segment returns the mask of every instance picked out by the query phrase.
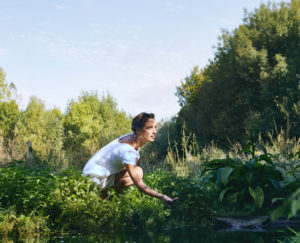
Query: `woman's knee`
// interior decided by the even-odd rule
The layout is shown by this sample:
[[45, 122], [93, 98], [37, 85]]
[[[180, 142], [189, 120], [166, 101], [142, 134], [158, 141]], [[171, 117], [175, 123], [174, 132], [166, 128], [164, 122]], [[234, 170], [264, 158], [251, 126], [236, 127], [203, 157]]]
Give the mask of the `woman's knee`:
[[141, 167], [137, 166], [136, 168], [135, 166], [135, 170], [138, 175], [139, 178], [142, 178], [143, 176], [143, 169]]
[[[121, 191], [126, 187], [133, 185], [134, 183], [131, 178], [128, 171], [124, 171], [121, 173], [116, 175], [114, 188], [118, 191]], [[142, 178], [143, 176], [143, 169], [140, 167], [138, 166], [134, 168], [135, 172], [139, 178]]]
[[[135, 183], [131, 180], [133, 179], [131, 178], [128, 171], [125, 172], [127, 173], [124, 173], [123, 177], [118, 180], [120, 181], [124, 184], [129, 185], [127, 186], [132, 185]], [[139, 178], [143, 178], [143, 169], [140, 167], [138, 166], [134, 168], [135, 172]]]

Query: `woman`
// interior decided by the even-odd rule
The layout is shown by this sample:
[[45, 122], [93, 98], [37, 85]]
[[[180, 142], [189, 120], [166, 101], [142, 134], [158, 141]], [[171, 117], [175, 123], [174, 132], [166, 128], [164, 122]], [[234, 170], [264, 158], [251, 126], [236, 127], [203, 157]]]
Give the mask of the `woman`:
[[170, 204], [179, 199], [177, 198], [172, 199], [165, 195], [159, 193], [146, 186], [143, 181], [143, 169], [139, 166], [140, 160], [140, 156], [139, 151], [142, 146], [149, 142], [153, 142], [156, 135], [156, 128], [155, 115], [152, 113], [146, 113], [144, 112], [139, 114], [133, 119], [131, 128], [134, 133], [127, 134], [111, 142], [100, 150], [88, 161], [83, 170], [83, 175], [91, 177], [91, 180], [97, 184], [97, 186], [104, 190], [102, 192], [102, 197], [106, 197], [108, 189], [112, 186], [118, 192], [120, 192], [129, 186], [134, 184], [140, 191], [146, 194], [163, 200], [165, 203]]

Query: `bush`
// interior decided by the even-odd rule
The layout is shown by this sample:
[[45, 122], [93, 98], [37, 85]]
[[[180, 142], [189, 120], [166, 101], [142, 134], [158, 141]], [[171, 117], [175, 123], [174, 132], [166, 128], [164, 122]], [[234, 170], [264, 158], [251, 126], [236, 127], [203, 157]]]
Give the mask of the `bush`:
[[122, 230], [132, 231], [137, 230], [144, 230], [177, 225], [194, 225], [207, 224], [211, 217], [207, 190], [194, 179], [185, 178], [159, 171], [145, 176], [145, 182], [151, 187], [173, 197], [177, 196], [181, 199], [171, 207], [162, 203], [162, 201], [139, 192], [136, 187], [130, 187], [121, 194], [117, 194], [112, 189], [109, 193], [109, 197], [105, 200], [100, 199], [100, 192], [89, 179], [81, 176], [81, 172], [73, 169], [67, 170], [60, 174], [54, 173], [48, 169], [28, 168], [22, 161], [11, 162], [6, 168], [0, 168], [1, 207], [5, 210], [14, 213], [5, 213], [0, 219], [0, 229], [6, 236], [10, 232], [18, 232], [19, 235], [47, 233], [48, 229], [55, 232], [69, 231], [84, 232], [92, 232]]

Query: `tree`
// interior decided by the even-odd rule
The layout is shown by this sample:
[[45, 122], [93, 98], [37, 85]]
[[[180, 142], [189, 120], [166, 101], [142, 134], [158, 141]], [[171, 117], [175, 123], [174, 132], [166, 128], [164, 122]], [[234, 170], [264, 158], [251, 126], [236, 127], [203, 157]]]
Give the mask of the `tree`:
[[0, 66], [0, 101], [9, 101], [13, 92], [16, 91], [15, 85], [12, 83], [8, 83], [6, 79], [6, 74], [2, 68]]
[[87, 161], [89, 157], [102, 147], [112, 140], [123, 134], [130, 132], [130, 117], [126, 117], [126, 113], [117, 109], [117, 104], [109, 94], [100, 98], [96, 92], [82, 92], [81, 96], [79, 96], [78, 100], [72, 100], [68, 105], [64, 120], [65, 138], [64, 147], [68, 153], [72, 156], [71, 160], [77, 159], [82, 166]]
[[16, 125], [19, 118], [20, 113], [18, 107], [18, 106], [15, 101], [10, 101], [8, 102], [0, 102], [0, 135], [2, 138], [2, 145], [5, 151], [9, 156], [11, 159], [13, 153], [11, 144], [13, 139], [14, 139], [14, 130]]
[[16, 125], [15, 131], [16, 141], [17, 144], [15, 148], [15, 152], [17, 157], [25, 157], [26, 153], [26, 143], [30, 141], [36, 155], [36, 158], [45, 163], [52, 166], [56, 166], [60, 159], [62, 152], [63, 139], [64, 133], [62, 116], [59, 110], [55, 109], [49, 110], [45, 110], [45, 106], [43, 101], [35, 97], [31, 97], [30, 101], [25, 111], [21, 115], [19, 120]]
[[275, 130], [275, 125], [286, 130], [292, 136], [300, 136], [299, 121], [300, 79], [299, 67], [300, 63], [300, 0], [293, 0], [289, 3], [262, 5], [252, 13], [246, 13], [242, 24], [231, 33], [224, 31], [220, 39], [214, 58], [205, 69], [200, 71], [196, 68], [177, 89], [177, 96], [182, 107], [178, 115], [178, 123], [186, 123], [188, 129], [195, 133], [202, 142], [217, 141], [222, 145], [227, 144], [227, 139], [234, 140], [241, 140], [248, 131], [254, 134], [260, 133], [264, 135]]
[[6, 157], [12, 158], [12, 147], [10, 146], [14, 136], [13, 133], [14, 129], [19, 117], [19, 109], [16, 101], [11, 99], [11, 95], [17, 91], [13, 83], [8, 83], [6, 79], [6, 75], [3, 69], [0, 66], [0, 143], [0, 147], [2, 148], [0, 157], [4, 159], [9, 159]]

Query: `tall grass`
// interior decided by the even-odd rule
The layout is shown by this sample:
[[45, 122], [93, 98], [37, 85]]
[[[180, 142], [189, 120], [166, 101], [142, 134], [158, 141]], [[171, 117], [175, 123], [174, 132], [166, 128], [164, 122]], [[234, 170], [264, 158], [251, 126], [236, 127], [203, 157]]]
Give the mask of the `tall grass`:
[[[165, 158], [161, 158], [155, 154], [155, 152], [148, 149], [144, 152], [142, 150], [143, 165], [145, 170], [150, 172], [158, 169], [166, 170], [177, 175], [186, 176], [197, 176], [200, 174], [204, 164], [213, 159], [223, 159], [227, 157], [238, 157], [241, 159], [246, 160], [250, 158], [252, 154], [243, 152], [244, 146], [240, 143], [230, 143], [229, 149], [227, 150], [220, 149], [213, 141], [202, 148], [197, 144], [195, 135], [187, 134], [183, 129], [181, 143], [179, 144], [175, 141], [173, 147], [169, 144]], [[261, 136], [256, 137], [256, 144], [254, 153], [260, 155], [265, 152], [261, 150], [261, 146], [265, 148], [268, 154], [272, 155], [272, 159], [278, 168], [282, 169], [282, 171], [288, 174], [298, 175], [299, 171], [298, 169], [300, 162], [298, 158], [290, 156], [300, 151], [300, 138], [289, 138], [284, 130], [280, 130], [276, 135], [269, 133], [268, 138], [269, 139], [263, 140]]]

